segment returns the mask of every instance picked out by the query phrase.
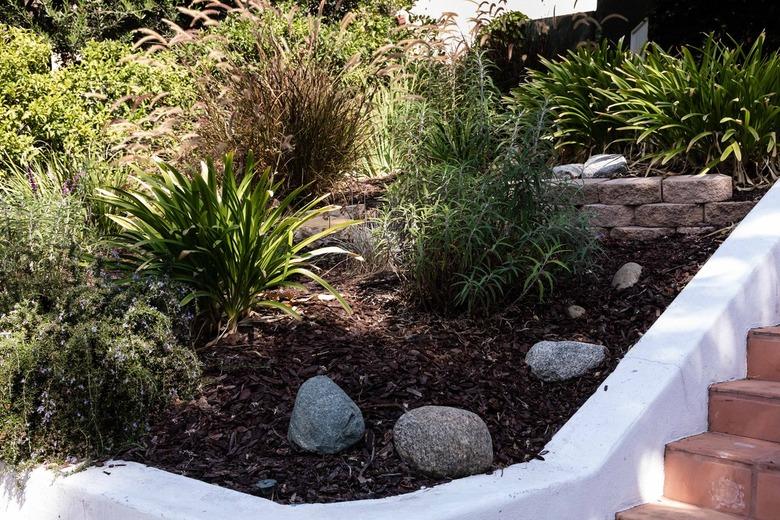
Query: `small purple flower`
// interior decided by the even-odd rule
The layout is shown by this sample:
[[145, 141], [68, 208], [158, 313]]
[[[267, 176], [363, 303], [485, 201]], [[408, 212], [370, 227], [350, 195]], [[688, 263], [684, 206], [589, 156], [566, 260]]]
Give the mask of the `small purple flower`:
[[35, 176], [31, 168], [29, 166], [27, 169], [27, 175], [29, 184], [31, 189], [34, 194], [38, 193], [38, 189], [39, 189]]

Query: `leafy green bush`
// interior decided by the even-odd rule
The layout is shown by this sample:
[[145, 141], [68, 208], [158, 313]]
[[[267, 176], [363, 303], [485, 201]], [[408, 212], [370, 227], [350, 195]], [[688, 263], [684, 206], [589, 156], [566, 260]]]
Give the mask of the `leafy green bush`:
[[626, 63], [621, 70], [610, 73], [617, 90], [609, 111], [623, 125], [619, 130], [629, 134], [621, 138], [629, 143], [647, 147], [649, 157], [663, 164], [673, 162], [706, 171], [713, 168], [732, 173], [740, 184], [778, 178], [780, 174], [778, 135], [780, 128], [780, 55], [776, 52], [767, 55], [763, 50], [763, 34], [748, 50], [737, 44], [734, 48], [710, 38], [696, 54], [684, 47], [680, 57], [671, 55], [656, 46], [650, 48], [644, 61]]
[[620, 46], [614, 49], [604, 45], [595, 49], [580, 49], [558, 62], [545, 62], [547, 72], [533, 72], [530, 81], [513, 91], [513, 102], [517, 107], [532, 111], [541, 106], [548, 106], [554, 118], [555, 130], [552, 134], [558, 145], [583, 152], [596, 148], [627, 152], [681, 170], [708, 171], [712, 169], [733, 175], [739, 184], [757, 183], [776, 178], [780, 172], [777, 131], [780, 126], [780, 53], [764, 53], [762, 36], [749, 48], [720, 42], [711, 37], [701, 49], [683, 48], [680, 55], [673, 55], [652, 44], [648, 47], [644, 58], [629, 53]]
[[485, 51], [486, 55], [496, 66], [493, 72], [493, 77], [497, 84], [502, 90], [516, 86], [519, 79], [526, 75], [526, 65], [530, 52], [530, 42], [534, 36], [533, 29], [533, 24], [525, 14], [519, 11], [507, 11], [494, 18], [481, 29], [478, 35], [480, 48]]
[[41, 0], [33, 2], [26, 0], [0, 0], [0, 12], [8, 13], [7, 22], [46, 33], [58, 50], [74, 55], [90, 40], [119, 39], [129, 43], [133, 30], [147, 26], [163, 28], [162, 18], [175, 20], [177, 16], [176, 6], [187, 6], [190, 0]]
[[547, 163], [550, 151], [540, 135], [544, 125], [543, 119], [525, 127], [523, 121], [504, 112], [486, 70], [487, 65], [479, 53], [451, 65], [433, 64], [421, 83], [424, 87], [416, 102], [421, 104], [409, 124], [417, 130], [417, 146], [410, 148], [398, 181], [390, 187], [383, 227], [409, 276], [411, 288], [421, 302], [440, 311], [465, 310], [471, 313], [482, 313], [509, 299], [531, 294], [544, 298], [562, 272], [576, 267], [587, 257], [592, 241], [585, 225], [565, 194], [549, 183]]
[[606, 42], [596, 49], [584, 47], [570, 52], [566, 58], [559, 61], [543, 60], [545, 72], [529, 71], [529, 81], [512, 91], [512, 101], [517, 108], [528, 111], [533, 117], [546, 106], [554, 120], [554, 137], [557, 147], [570, 149], [574, 153], [588, 154], [595, 149], [602, 148], [615, 139], [618, 123], [607, 115], [613, 99], [608, 95], [613, 86], [610, 70], [621, 70], [626, 61], [640, 59], [623, 48], [621, 42], [615, 49]]
[[49, 71], [49, 44], [28, 31], [0, 26], [3, 35], [0, 39], [0, 147], [12, 161], [21, 162], [43, 150], [65, 153], [69, 155], [82, 154], [90, 150], [102, 152], [119, 138], [107, 125], [116, 118], [139, 119], [150, 112], [154, 98], [164, 96], [170, 106], [187, 106], [195, 101], [191, 80], [184, 68], [175, 64], [171, 56], [160, 53], [154, 61], [144, 60], [132, 53], [128, 45], [116, 42], [91, 42], [82, 49], [82, 59], [54, 72]]
[[58, 197], [45, 197], [13, 198], [5, 194], [0, 197], [0, 313], [6, 312], [17, 302], [30, 299], [40, 303], [46, 308], [50, 308], [67, 288], [83, 280], [82, 260], [93, 250], [95, 240], [85, 223], [85, 212], [83, 206], [74, 199]]
[[224, 169], [220, 172], [211, 161], [204, 164], [200, 175], [186, 176], [169, 165], [161, 164], [159, 172], [142, 177], [146, 191], [115, 190], [105, 194], [105, 200], [116, 207], [118, 213], [112, 217], [125, 231], [118, 237], [119, 244], [126, 246], [124, 262], [141, 275], [166, 275], [188, 286], [191, 292], [185, 301], [197, 300], [213, 324], [225, 324], [225, 330], [232, 331], [256, 306], [280, 309], [295, 315], [291, 307], [268, 298], [267, 292], [277, 288], [301, 286], [293, 279], [297, 276], [309, 278], [330, 292], [348, 309], [346, 302], [328, 283], [312, 271], [310, 260], [323, 254], [347, 252], [335, 247], [307, 250], [316, 241], [351, 224], [337, 225], [303, 240], [295, 236], [308, 222], [335, 208], [321, 205], [325, 197], [318, 198], [297, 209], [291, 208], [302, 189], [296, 189], [279, 202], [272, 195], [281, 187], [268, 170], [256, 175], [254, 160], [250, 154], [246, 159], [243, 172], [234, 171], [232, 154], [224, 158]]
[[[341, 19], [349, 13], [361, 10], [368, 10], [376, 12], [385, 16], [392, 16], [398, 9], [410, 7], [411, 3], [397, 0], [326, 0], [324, 3], [319, 0], [294, 0], [293, 3], [298, 5], [311, 14], [315, 14], [319, 13], [322, 4], [322, 13], [326, 18], [335, 19]], [[278, 2], [283, 4], [288, 2]]]
[[181, 347], [173, 331], [171, 319], [140, 292], [129, 293], [110, 285], [101, 286], [89, 285], [74, 288], [48, 313], [30, 301], [22, 301], [0, 319], [0, 417], [0, 459], [11, 464], [71, 456], [88, 457], [110, 454], [136, 440], [146, 432], [153, 415], [175, 397], [188, 398], [196, 387], [200, 372], [197, 360], [191, 351]]
[[9, 85], [21, 77], [37, 73], [44, 73], [48, 71], [51, 51], [51, 46], [45, 38], [36, 34], [32, 31], [0, 24], [0, 75], [0, 99], [13, 93], [7, 91]]
[[[240, 12], [227, 15], [203, 35], [208, 47], [216, 40], [221, 39], [220, 46], [235, 57], [239, 57], [251, 63], [262, 61], [266, 54], [276, 50], [277, 42], [283, 42], [283, 46], [294, 54], [307, 49], [318, 62], [338, 69], [359, 60], [366, 66], [380, 47], [397, 42], [409, 34], [397, 29], [395, 20], [391, 15], [367, 6], [358, 7], [342, 20], [316, 17], [316, 11], [301, 10], [291, 2], [281, 2], [275, 7], [254, 8], [246, 5]], [[263, 33], [263, 39], [258, 41], [257, 32]], [[192, 47], [189, 41], [185, 47]]]

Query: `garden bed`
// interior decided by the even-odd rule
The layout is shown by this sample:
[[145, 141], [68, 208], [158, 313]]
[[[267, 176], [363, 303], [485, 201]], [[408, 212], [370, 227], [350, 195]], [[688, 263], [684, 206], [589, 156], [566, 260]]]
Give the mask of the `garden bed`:
[[[220, 344], [200, 349], [205, 371], [205, 385], [199, 398], [175, 404], [158, 420], [141, 446], [121, 455], [125, 458], [259, 496], [258, 481], [267, 478], [279, 482], [270, 498], [282, 503], [329, 502], [397, 495], [441, 482], [413, 475], [393, 450], [392, 429], [395, 420], [406, 410], [428, 404], [449, 405], [472, 410], [485, 420], [494, 439], [494, 469], [544, 456], [543, 447], [587, 399], [717, 248], [722, 236], [668, 238], [648, 243], [606, 243], [593, 271], [561, 286], [550, 304], [512, 307], [485, 319], [447, 318], [409, 307], [399, 281], [391, 272], [357, 278], [342, 265], [328, 274], [355, 309], [348, 317], [335, 301], [312, 294], [293, 301], [306, 316], [300, 323], [287, 318], [268, 319]], [[358, 403], [365, 417], [367, 430], [363, 441], [340, 455], [318, 456], [296, 451], [285, 438], [296, 390], [308, 377], [328, 374]], [[544, 383], [533, 377], [524, 362], [525, 353], [535, 342], [545, 339], [569, 339], [603, 343], [611, 352], [602, 368], [588, 376], [565, 383]], [[613, 274], [624, 262], [639, 262], [645, 269], [639, 285], [618, 293], [610, 285]], [[586, 316], [577, 320], [567, 317], [566, 308], [574, 303], [587, 309]]]

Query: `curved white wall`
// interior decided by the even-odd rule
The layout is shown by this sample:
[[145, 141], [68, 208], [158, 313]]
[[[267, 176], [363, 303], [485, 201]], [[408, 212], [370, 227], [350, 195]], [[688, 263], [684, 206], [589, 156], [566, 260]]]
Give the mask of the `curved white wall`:
[[493, 475], [475, 476], [406, 495], [384, 499], [325, 505], [285, 506], [136, 464], [110, 468], [95, 468], [60, 479], [40, 468], [32, 474], [22, 492], [16, 486], [13, 475], [6, 474], [0, 497], [0, 518], [11, 520], [150, 520], [155, 519], [236, 520], [611, 520], [617, 510], [661, 496], [663, 480], [663, 449], [667, 442], [706, 430], [707, 386], [714, 382], [744, 377], [746, 334], [753, 327], [780, 323], [780, 185], [774, 186], [595, 393], [548, 444], [546, 460], [515, 465]]

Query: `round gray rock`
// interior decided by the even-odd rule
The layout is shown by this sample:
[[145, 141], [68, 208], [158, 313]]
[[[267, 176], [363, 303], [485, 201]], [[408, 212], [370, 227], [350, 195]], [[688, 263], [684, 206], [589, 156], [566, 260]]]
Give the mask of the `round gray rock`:
[[611, 283], [612, 287], [619, 291], [627, 289], [637, 284], [641, 278], [643, 267], [635, 262], [630, 262], [623, 265], [615, 274]]
[[583, 166], [582, 178], [611, 178], [624, 175], [628, 173], [628, 164], [626, 159], [623, 155], [609, 154], [601, 154], [590, 157]]
[[526, 355], [526, 362], [535, 376], [544, 381], [551, 382], [563, 381], [584, 375], [600, 365], [606, 357], [607, 349], [601, 345], [570, 341], [543, 341], [535, 344]]
[[552, 168], [553, 175], [557, 178], [564, 179], [577, 179], [581, 177], [583, 173], [584, 164], [571, 164], [559, 165]]
[[438, 406], [424, 406], [408, 412], [401, 416], [395, 425], [393, 431], [395, 447], [400, 457], [414, 470], [427, 475], [445, 478], [456, 478], [484, 472], [490, 468], [493, 458], [493, 447], [491, 435], [484, 421], [474, 413], [457, 408]]
[[326, 376], [316, 376], [303, 383], [297, 394], [288, 430], [288, 439], [294, 444], [307, 451], [323, 454], [337, 453], [353, 445], [362, 438], [365, 428], [363, 416], [357, 405], [339, 386]]

